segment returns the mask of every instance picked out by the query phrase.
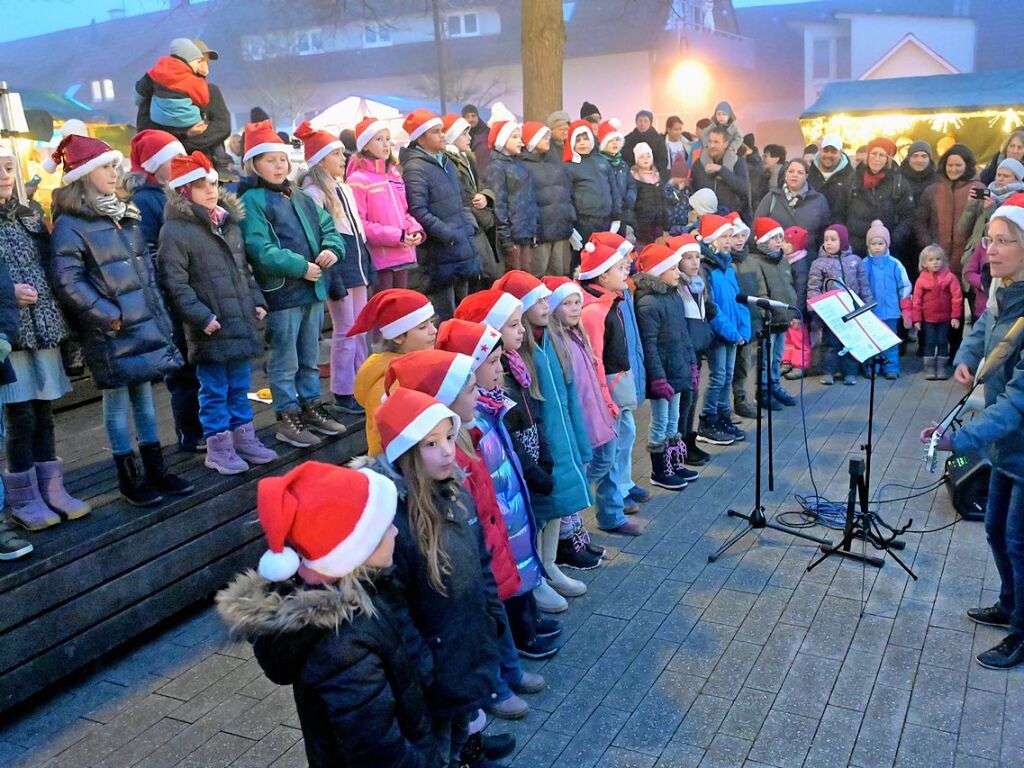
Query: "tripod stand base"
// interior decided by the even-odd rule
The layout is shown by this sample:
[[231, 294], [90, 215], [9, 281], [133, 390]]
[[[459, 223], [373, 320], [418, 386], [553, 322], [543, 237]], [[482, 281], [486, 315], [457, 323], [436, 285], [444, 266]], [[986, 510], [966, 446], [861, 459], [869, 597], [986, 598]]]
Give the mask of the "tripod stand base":
[[839, 545], [832, 546], [831, 544], [827, 546], [823, 545], [820, 548], [826, 557], [832, 555], [840, 556], [849, 559], [859, 561], [877, 568], [882, 568], [884, 564], [884, 560], [880, 557], [868, 555], [841, 549]]
[[718, 550], [708, 556], [708, 562], [713, 563], [722, 555], [748, 533], [766, 528], [778, 531], [819, 544], [823, 548], [832, 546], [831, 541], [806, 534], [768, 521], [764, 514], [763, 508], [757, 507], [748, 515], [731, 509], [727, 510], [727, 516], [732, 517], [738, 517], [746, 521], [748, 525], [733, 533], [721, 546]]

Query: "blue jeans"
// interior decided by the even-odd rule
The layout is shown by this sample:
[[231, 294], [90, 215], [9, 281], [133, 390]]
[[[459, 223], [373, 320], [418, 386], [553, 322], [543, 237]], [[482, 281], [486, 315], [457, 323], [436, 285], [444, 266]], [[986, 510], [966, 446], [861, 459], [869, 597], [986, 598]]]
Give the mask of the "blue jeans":
[[[898, 344], [884, 353], [879, 359], [880, 363], [878, 369], [881, 374], [892, 373], [900, 374], [899, 352], [900, 348]], [[898, 333], [899, 327], [899, 319], [882, 320], [894, 333]]]
[[669, 400], [659, 399], [649, 399], [651, 410], [651, 420], [649, 434], [649, 443], [654, 444], [663, 443], [668, 437], [675, 434], [679, 419], [681, 393], [677, 392]]
[[317, 302], [308, 305], [269, 312], [266, 322], [266, 334], [269, 351], [267, 362], [267, 371], [275, 414], [294, 410], [307, 403], [318, 401], [320, 397], [319, 360], [319, 337], [323, 322], [324, 302]]
[[133, 450], [129, 420], [129, 411], [131, 409], [139, 444], [159, 443], [154, 403], [151, 383], [145, 382], [112, 389], [102, 389], [104, 422], [113, 455], [124, 455]]
[[729, 399], [737, 351], [737, 345], [729, 344], [716, 340], [711, 346], [707, 354], [709, 373], [702, 411], [702, 417], [714, 417], [719, 414], [731, 414]]
[[923, 350], [924, 356], [929, 357], [937, 356], [942, 357], [949, 357], [949, 350], [951, 324], [947, 321], [942, 323], [922, 322], [922, 330], [924, 335]]
[[764, 376], [762, 377], [764, 386], [767, 387], [768, 378], [766, 377], [770, 374], [773, 387], [777, 388], [781, 386], [781, 363], [784, 352], [786, 335], [786, 331], [771, 333], [771, 354], [770, 365], [765, 366]]
[[616, 425], [617, 438], [612, 443], [615, 447], [615, 453], [611, 472], [613, 481], [620, 495], [624, 499], [634, 484], [632, 473], [632, 453], [636, 438], [636, 430], [634, 410], [632, 408], [620, 412]]
[[[596, 513], [597, 524], [600, 528], [609, 530], [619, 527], [627, 521], [624, 512], [623, 494], [614, 478], [613, 470], [620, 434], [619, 437], [593, 449], [591, 462], [588, 466], [588, 480], [596, 485], [595, 494], [597, 504]], [[622, 416], [620, 412], [620, 423]]]
[[193, 447], [203, 437], [203, 430], [200, 422], [198, 397], [199, 387], [196, 371], [196, 366], [188, 361], [187, 342], [183, 324], [177, 316], [172, 314], [172, 340], [181, 352], [186, 361], [184, 365], [164, 377], [164, 382], [169, 394], [172, 414], [179, 443]]
[[856, 376], [860, 367], [858, 361], [849, 354], [839, 355], [839, 352], [846, 347], [830, 329], [824, 326], [822, 340], [822, 369], [825, 374], [848, 376]]
[[234, 430], [252, 421], [252, 409], [247, 396], [251, 385], [251, 363], [246, 359], [217, 363], [199, 363], [195, 368], [200, 385], [199, 394], [199, 414], [205, 438], [229, 430]]
[[[512, 598], [504, 603], [506, 610], [506, 630], [498, 640], [500, 654], [497, 686], [495, 690], [498, 702], [507, 700], [514, 694], [512, 687], [520, 682], [523, 676], [523, 672], [512, 628], [513, 617], [509, 613], [521, 612], [520, 603], [525, 600], [526, 595]], [[536, 618], [534, 614], [528, 618], [531, 623]]]
[[991, 477], [984, 523], [987, 537], [1000, 578], [999, 606], [1009, 615], [1011, 631], [1024, 634], [1024, 483], [993, 469]]

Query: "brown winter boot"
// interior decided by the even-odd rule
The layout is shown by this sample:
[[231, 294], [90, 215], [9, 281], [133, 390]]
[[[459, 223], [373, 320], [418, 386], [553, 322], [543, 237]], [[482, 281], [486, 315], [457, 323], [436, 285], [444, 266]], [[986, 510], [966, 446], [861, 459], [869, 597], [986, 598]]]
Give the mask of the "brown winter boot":
[[934, 356], [925, 356], [923, 359], [923, 370], [926, 380], [938, 380], [937, 372], [938, 358]]

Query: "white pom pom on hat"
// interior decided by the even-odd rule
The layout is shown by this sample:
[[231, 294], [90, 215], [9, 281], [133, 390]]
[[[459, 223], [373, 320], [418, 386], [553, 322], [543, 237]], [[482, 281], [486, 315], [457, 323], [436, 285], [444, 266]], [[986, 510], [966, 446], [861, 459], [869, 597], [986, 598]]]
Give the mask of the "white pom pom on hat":
[[289, 547], [285, 547], [281, 552], [275, 552], [268, 550], [261, 556], [258, 567], [259, 574], [264, 578], [270, 581], [286, 581], [297, 573], [300, 563], [300, 559], [296, 551]]

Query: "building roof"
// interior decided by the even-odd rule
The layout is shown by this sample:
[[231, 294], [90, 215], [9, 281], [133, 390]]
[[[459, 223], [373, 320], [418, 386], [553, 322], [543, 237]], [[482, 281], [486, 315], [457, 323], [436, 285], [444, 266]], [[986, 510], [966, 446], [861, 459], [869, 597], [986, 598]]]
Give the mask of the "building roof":
[[874, 114], [888, 112], [915, 113], [933, 113], [938, 111], [965, 112], [1007, 108], [1024, 108], [1024, 69], [991, 72], [875, 80], [834, 82], [826, 85], [818, 99], [800, 117], [805, 118], [839, 114]]
[[914, 47], [922, 52], [950, 74], [958, 74], [959, 70], [947, 60], [918, 38], [912, 33], [908, 33], [887, 51], [858, 78], [861, 79], [869, 79], [875, 73], [887, 62], [905, 48]]

